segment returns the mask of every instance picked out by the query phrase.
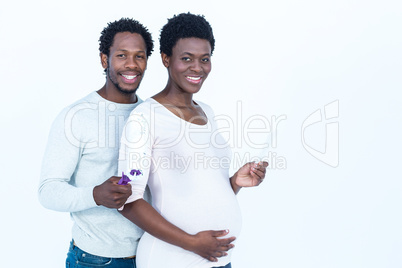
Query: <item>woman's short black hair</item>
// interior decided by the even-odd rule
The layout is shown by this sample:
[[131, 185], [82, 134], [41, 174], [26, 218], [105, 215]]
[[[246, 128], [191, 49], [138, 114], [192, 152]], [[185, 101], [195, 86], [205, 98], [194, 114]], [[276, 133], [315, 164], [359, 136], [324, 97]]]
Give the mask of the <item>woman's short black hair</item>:
[[146, 46], [146, 54], [148, 58], [152, 54], [154, 46], [152, 37], [150, 33], [147, 28], [137, 21], [133, 19], [127, 18], [121, 18], [120, 20], [108, 23], [107, 27], [104, 28], [99, 39], [99, 48], [100, 52], [109, 56], [110, 48], [113, 44], [113, 41], [116, 34], [122, 32], [138, 33], [142, 36], [145, 42]]
[[186, 38], [190, 38], [194, 37], [197, 38], [204, 39], [210, 42], [211, 48], [211, 55], [214, 50], [215, 41], [212, 29], [208, 21], [204, 17], [203, 15], [196, 15], [189, 13], [182, 13], [178, 15], [175, 15], [171, 18], [168, 21], [161, 30], [160, 37], [160, 52], [164, 53], [168, 56], [171, 56], [173, 47], [174, 47], [179, 39]]

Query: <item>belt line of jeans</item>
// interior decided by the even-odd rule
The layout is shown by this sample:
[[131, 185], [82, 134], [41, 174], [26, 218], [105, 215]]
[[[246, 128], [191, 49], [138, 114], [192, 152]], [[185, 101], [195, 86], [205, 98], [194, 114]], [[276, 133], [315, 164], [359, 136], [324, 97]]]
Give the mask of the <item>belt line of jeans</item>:
[[[134, 255], [132, 256], [120, 258], [123, 259], [132, 259], [136, 257], [136, 255]], [[73, 241], [73, 245], [76, 247], [78, 247], [75, 242], [76, 241]]]

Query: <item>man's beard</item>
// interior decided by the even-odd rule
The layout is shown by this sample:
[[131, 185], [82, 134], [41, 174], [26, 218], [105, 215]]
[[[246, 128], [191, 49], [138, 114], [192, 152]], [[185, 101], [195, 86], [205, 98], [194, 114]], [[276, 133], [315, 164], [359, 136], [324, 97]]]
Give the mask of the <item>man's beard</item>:
[[135, 94], [139, 86], [139, 83], [136, 89], [132, 90], [128, 90], [121, 88], [117, 82], [113, 80], [111, 76], [110, 75], [109, 66], [106, 70], [106, 74], [109, 79], [112, 83], [117, 89], [120, 92], [127, 95]]

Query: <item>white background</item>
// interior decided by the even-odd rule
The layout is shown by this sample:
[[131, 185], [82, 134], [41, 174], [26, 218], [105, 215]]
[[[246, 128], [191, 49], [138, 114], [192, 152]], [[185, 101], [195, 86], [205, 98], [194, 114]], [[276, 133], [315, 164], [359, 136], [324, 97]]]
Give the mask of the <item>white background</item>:
[[[133, 17], [148, 27], [155, 41], [155, 51], [149, 60], [148, 69], [138, 93], [144, 99], [156, 93], [165, 85], [167, 74], [160, 61], [158, 42], [160, 29], [173, 14], [189, 11], [205, 15], [214, 29], [216, 48], [213, 58], [213, 71], [196, 98], [212, 106], [216, 113], [236, 118], [238, 101], [241, 101], [243, 119], [259, 114], [267, 118], [284, 115], [286, 119], [277, 124], [277, 147], [268, 149], [287, 161], [284, 169], [271, 168], [264, 183], [258, 188], [242, 190], [238, 197], [243, 213], [243, 229], [233, 256], [233, 267], [306, 268], [402, 267], [402, 235], [401, 130], [402, 12], [401, 1], [340, 0], [336, 1], [307, 0], [303, 1], [177, 1], [2, 1], [0, 5], [0, 72], [1, 82], [0, 115], [1, 137], [0, 141], [2, 178], [0, 187], [1, 225], [1, 267], [63, 267], [68, 245], [71, 238], [69, 214], [43, 209], [36, 198], [41, 162], [50, 126], [57, 113], [65, 106], [99, 88], [105, 83], [98, 55], [98, 37], [106, 23], [124, 17]], [[311, 113], [338, 99], [339, 103], [339, 117], [331, 120], [339, 123], [339, 165], [334, 168], [316, 159], [305, 150], [301, 141], [302, 124]], [[325, 120], [305, 130], [306, 143], [318, 150], [325, 151]], [[234, 152], [259, 154], [245, 143], [235, 145]]]

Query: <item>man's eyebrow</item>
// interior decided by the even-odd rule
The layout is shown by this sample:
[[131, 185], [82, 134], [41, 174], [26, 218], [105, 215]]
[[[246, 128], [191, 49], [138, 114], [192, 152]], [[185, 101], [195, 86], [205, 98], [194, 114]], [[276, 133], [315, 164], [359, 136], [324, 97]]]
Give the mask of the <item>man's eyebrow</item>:
[[[124, 49], [118, 49], [115, 51], [129, 52], [128, 50]], [[145, 54], [145, 51], [143, 50], [138, 50], [135, 52], [144, 52]]]
[[[192, 56], [193, 56], [195, 55], [189, 52], [183, 52], [182, 55], [186, 54]], [[210, 56], [210, 53], [206, 53], [201, 56]]]

